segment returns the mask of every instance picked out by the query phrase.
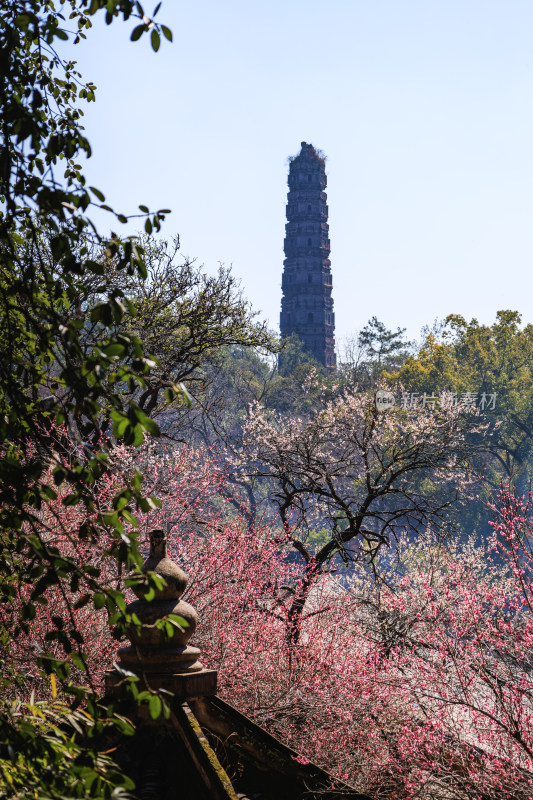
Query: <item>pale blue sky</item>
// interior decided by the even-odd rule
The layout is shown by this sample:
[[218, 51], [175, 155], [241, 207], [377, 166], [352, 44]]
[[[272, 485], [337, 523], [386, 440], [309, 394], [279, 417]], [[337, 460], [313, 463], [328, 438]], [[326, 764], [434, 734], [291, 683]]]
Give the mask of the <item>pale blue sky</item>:
[[95, 153], [87, 166], [91, 182], [105, 191], [111, 204], [129, 213], [140, 203], [173, 209], [164, 233], [180, 232], [183, 252], [215, 270], [218, 261], [231, 264], [252, 304], [277, 328], [279, 318], [288, 155], [297, 153], [303, 139], [327, 153], [332, 273], [338, 339], [355, 332], [374, 314], [391, 327], [403, 326], [416, 338], [422, 325], [453, 312], [491, 323], [498, 308], [518, 309], [530, 322], [533, 287], [533, 3], [529, 0], [348, 0], [253, 3], [242, 0], [181, 2], [165, 0], [158, 15], [174, 31], [174, 44], [165, 41], [156, 55], [145, 40], [130, 44], [128, 26], [99, 24], [76, 53], [83, 74], [98, 85], [97, 102], [87, 109], [86, 128]]

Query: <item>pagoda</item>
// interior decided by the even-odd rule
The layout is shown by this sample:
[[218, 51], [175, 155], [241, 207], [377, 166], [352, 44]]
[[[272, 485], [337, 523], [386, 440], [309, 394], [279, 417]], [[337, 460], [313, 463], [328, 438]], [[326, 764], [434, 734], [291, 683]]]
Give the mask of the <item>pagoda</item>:
[[285, 257], [282, 284], [282, 299], [280, 319], [281, 336], [285, 337], [296, 334], [313, 357], [330, 371], [336, 367], [334, 332], [335, 322], [333, 308], [327, 197], [325, 190], [327, 182], [324, 157], [310, 144], [302, 141], [300, 153], [290, 160], [286, 214], [287, 218], [284, 248]]

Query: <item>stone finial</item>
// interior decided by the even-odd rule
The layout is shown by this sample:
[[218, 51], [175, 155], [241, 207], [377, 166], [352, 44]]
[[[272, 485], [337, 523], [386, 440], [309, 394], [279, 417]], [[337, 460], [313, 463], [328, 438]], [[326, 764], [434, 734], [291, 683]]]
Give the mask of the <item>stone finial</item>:
[[[126, 606], [129, 613], [135, 613], [141, 623], [141, 628], [131, 626], [127, 633], [132, 645], [121, 648], [118, 652], [120, 667], [141, 676], [149, 689], [166, 688], [182, 699], [216, 693], [217, 671], [205, 669], [199, 660], [201, 650], [188, 644], [196, 629], [198, 618], [194, 608], [181, 599], [187, 585], [188, 577], [184, 571], [167, 556], [167, 541], [163, 530], [154, 530], [150, 536], [150, 555], [143, 565], [143, 572], [154, 572], [165, 580], [165, 587], [155, 590], [155, 597], [147, 602], [143, 586], [134, 590], [139, 599]], [[174, 626], [170, 637], [155, 624], [171, 614], [177, 615], [185, 621], [183, 628]]]

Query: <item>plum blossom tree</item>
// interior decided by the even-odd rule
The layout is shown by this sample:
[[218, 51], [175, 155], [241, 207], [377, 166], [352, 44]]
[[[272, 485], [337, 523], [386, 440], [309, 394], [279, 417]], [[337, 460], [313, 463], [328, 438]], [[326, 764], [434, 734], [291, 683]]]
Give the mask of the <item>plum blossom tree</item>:
[[[139, 451], [116, 447], [113, 457], [116, 485], [101, 482], [95, 490], [103, 502], [141, 466], [145, 475], [146, 491], [158, 492], [162, 505], [139, 517], [140, 532], [162, 527], [167, 533], [172, 554], [191, 574], [187, 597], [201, 614], [195, 641], [202, 647], [204, 663], [219, 670], [220, 693], [299, 752], [365, 792], [376, 796], [430, 800], [524, 800], [531, 797], [533, 782], [533, 718], [531, 665], [533, 656], [532, 569], [533, 500], [503, 489], [494, 507], [494, 538], [485, 548], [452, 540], [444, 543], [436, 533], [418, 544], [401, 535], [393, 559], [377, 552], [382, 580], [376, 584], [362, 561], [355, 563], [349, 584], [324, 570], [316, 573], [300, 619], [298, 641], [290, 640], [292, 599], [306, 579], [307, 564], [288, 558], [289, 550], [273, 529], [250, 526], [218, 498], [224, 477], [207, 454], [185, 448], [168, 452], [149, 444]], [[110, 635], [104, 608], [98, 615], [91, 604], [80, 608], [78, 623], [90, 643], [92, 679], [98, 684], [116, 646]], [[61, 604], [58, 587], [50, 586], [48, 610], [68, 625], [67, 606]], [[78, 509], [57, 505], [64, 522], [62, 536], [79, 529]], [[109, 558], [97, 564], [112, 586], [122, 579]], [[62, 625], [51, 621], [32, 628], [33, 638]], [[26, 650], [17, 654], [32, 672], [31, 639]]]
[[169, 533], [179, 561], [188, 565], [194, 577], [188, 594], [202, 616], [198, 634], [206, 662], [219, 670], [221, 693], [301, 753], [362, 790], [380, 797], [528, 799], [533, 787], [532, 693], [531, 668], [533, 633], [530, 538], [533, 514], [533, 502], [503, 490], [495, 507], [495, 536], [485, 547], [454, 541], [443, 543], [436, 534], [415, 545], [405, 535], [399, 540], [395, 560], [384, 558], [381, 583], [371, 580], [363, 563], [357, 563], [348, 587], [325, 572], [317, 574], [300, 620], [298, 642], [291, 641], [293, 590], [305, 581], [305, 563], [294, 563], [268, 529], [251, 531], [239, 518], [226, 523], [218, 514], [209, 514], [202, 536], [182, 535], [179, 523]]
[[[317, 577], [301, 623], [298, 644], [289, 643], [291, 596], [284, 583], [301, 580], [301, 568], [287, 560], [262, 531], [254, 534], [235, 521], [200, 545], [191, 538], [179, 543], [180, 558], [201, 571], [191, 590], [201, 615], [200, 637], [207, 661], [219, 669], [221, 692], [275, 734], [346, 781], [377, 797], [469, 799], [530, 798], [533, 784], [531, 664], [533, 639], [529, 587], [510, 556], [508, 541], [514, 542], [510, 520], [499, 523], [498, 535], [487, 549], [472, 544], [431, 542], [416, 548], [405, 538], [399, 543], [397, 564], [387, 564], [386, 584], [377, 585], [358, 564], [348, 589], [324, 573]], [[532, 517], [521, 516], [529, 529]]]
[[[395, 408], [379, 414], [373, 398], [352, 389], [324, 404], [306, 417], [285, 419], [256, 405], [245, 427], [244, 450], [238, 469], [268, 479], [272, 484], [271, 498], [277, 505], [286, 538], [305, 562], [304, 574], [298, 589], [294, 593], [291, 611], [293, 641], [297, 642], [299, 620], [315, 579], [339, 556], [346, 560], [368, 559], [373, 564], [380, 548], [392, 544], [405, 529], [419, 536], [428, 528], [443, 531], [450, 523], [447, 513], [451, 506], [472, 484], [470, 458], [473, 448], [472, 439], [484, 429], [473, 414], [464, 414], [453, 406], [410, 410]], [[316, 548], [310, 546], [310, 532], [321, 528], [324, 541]]]
[[[91, 533], [91, 526], [96, 524], [101, 510], [113, 505], [113, 499], [120, 496], [140, 469], [146, 470], [142, 487], [149, 493], [161, 492], [165, 499], [164, 510], [148, 514], [149, 505], [138, 515], [134, 524], [125, 522], [121, 532], [126, 540], [135, 530], [140, 539], [141, 552], [145, 555], [151, 526], [176, 529], [184, 536], [192, 529], [201, 531], [210, 517], [210, 500], [223, 479], [203, 455], [192, 449], [184, 449], [178, 454], [156, 447], [153, 439], [137, 450], [117, 445], [111, 451], [107, 471], [93, 484], [91, 508], [69, 501], [73, 487], [64, 482], [41, 508], [32, 525], [32, 530], [54, 554], [72, 564], [76, 581], [42, 580], [44, 574], [37, 570], [33, 581], [17, 585], [11, 603], [2, 605], [3, 627], [13, 635], [0, 642], [0, 651], [5, 673], [10, 671], [20, 676], [14, 691], [24, 690], [27, 696], [32, 690], [39, 700], [49, 696], [50, 681], [42, 672], [42, 660], [56, 660], [67, 654], [72, 665], [68, 673], [56, 675], [57, 683], [67, 686], [73, 677], [96, 692], [103, 692], [103, 677], [113, 660], [116, 643], [112, 636], [113, 613], [104, 601], [104, 592], [124, 607], [122, 592], [130, 599], [135, 598], [126, 587], [124, 565], [116, 556], [116, 543], [111, 532], [101, 531], [97, 541]], [[37, 595], [38, 613], [26, 617], [26, 625], [20, 630], [20, 618], [24, 616], [24, 608]], [[55, 462], [43, 474], [43, 480], [52, 482]]]

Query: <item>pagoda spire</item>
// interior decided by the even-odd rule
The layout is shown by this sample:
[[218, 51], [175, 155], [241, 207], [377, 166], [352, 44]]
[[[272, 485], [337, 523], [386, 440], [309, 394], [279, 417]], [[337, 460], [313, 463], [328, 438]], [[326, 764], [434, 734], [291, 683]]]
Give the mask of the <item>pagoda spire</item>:
[[333, 308], [327, 197], [325, 190], [327, 182], [324, 157], [310, 144], [302, 141], [300, 154], [291, 159], [288, 180], [289, 187], [286, 211], [287, 220], [284, 247], [285, 257], [282, 284], [282, 298], [280, 320], [280, 327], [282, 338], [296, 333], [310, 353], [330, 371], [336, 367], [334, 332], [335, 323]]

